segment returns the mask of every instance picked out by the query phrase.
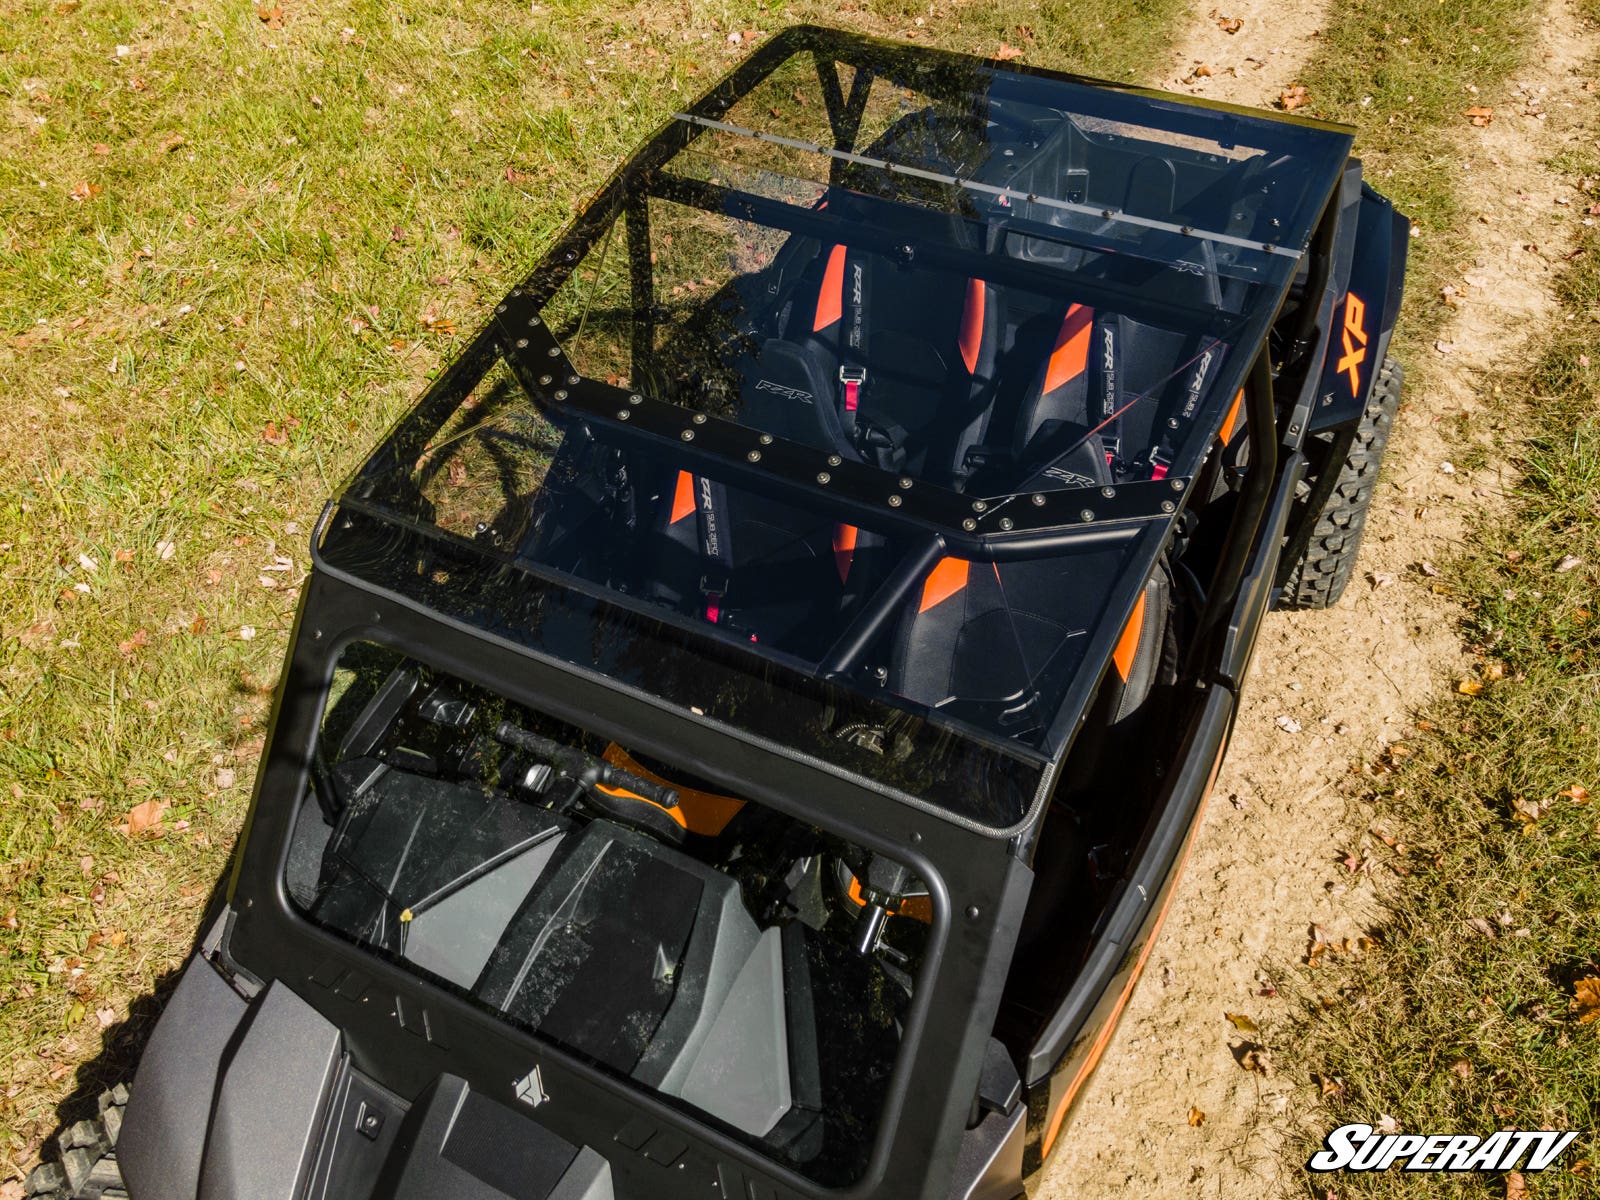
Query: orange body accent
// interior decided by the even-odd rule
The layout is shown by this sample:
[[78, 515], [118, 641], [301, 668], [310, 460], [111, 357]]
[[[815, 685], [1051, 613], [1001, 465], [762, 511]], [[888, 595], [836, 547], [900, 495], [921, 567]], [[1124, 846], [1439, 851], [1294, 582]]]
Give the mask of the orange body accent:
[[[605, 761], [647, 780], [673, 788], [679, 795], [679, 805], [674, 809], [664, 809], [676, 822], [692, 832], [708, 836], [718, 836], [728, 823], [744, 806], [745, 802], [736, 798], [685, 787], [661, 776], [638, 763], [619, 744], [611, 743], [602, 756]], [[602, 787], [607, 794], [632, 797], [646, 803], [654, 803], [627, 790]]]
[[843, 289], [846, 248], [842, 245], [837, 245], [831, 250], [825, 269], [814, 318], [813, 331], [819, 331], [839, 321], [842, 314]]
[[832, 544], [836, 566], [841, 582], [846, 582], [851, 568], [859, 533], [858, 527], [844, 524], [836, 524], [834, 530]]
[[[932, 924], [933, 912], [931, 896], [927, 895], [904, 896], [898, 905], [888, 910], [895, 915], [907, 917], [925, 924]], [[859, 879], [852, 874], [848, 891], [849, 899], [858, 906], [865, 907], [866, 901], [862, 892]]]
[[1228, 445], [1239, 428], [1239, 423], [1244, 395], [1243, 389], [1241, 389], [1229, 409], [1222, 426], [1220, 437], [1223, 445]]
[[1144, 623], [1146, 599], [1145, 594], [1141, 593], [1113, 652], [1113, 663], [1119, 675], [1125, 683], [1128, 679], [1137, 650]]
[[1364, 327], [1364, 303], [1351, 292], [1346, 298], [1341, 344], [1344, 354], [1338, 361], [1336, 368], [1337, 373], [1348, 373], [1353, 398], [1359, 394], [1359, 366], [1365, 360], [1368, 337]]
[[694, 479], [688, 471], [680, 471], [677, 480], [670, 519], [670, 523], [674, 524], [695, 512], [696, 507]]
[[966, 586], [970, 564], [965, 560], [946, 556], [936, 564], [925, 581], [918, 612], [924, 612], [959, 592]]
[[968, 281], [958, 343], [962, 359], [969, 374], [974, 373], [982, 344], [986, 299], [986, 289], [982, 280], [973, 279]]
[[1211, 792], [1223, 759], [1223, 751], [1219, 750], [1182, 854], [1174, 869], [1171, 885], [1127, 981], [1077, 1075], [1073, 1079], [1052, 1118], [1043, 1140], [1041, 1157], [1047, 1157], [1076, 1096], [1086, 1082], [1107, 1046], [1130, 996], [1152, 951], [1175, 894], [1194, 842], [1194, 834], [1203, 818]]
[[1068, 308], [1048, 363], [1043, 391], [1047, 394], [1083, 373], [1087, 365], [1094, 313], [1092, 309], [1074, 303]]

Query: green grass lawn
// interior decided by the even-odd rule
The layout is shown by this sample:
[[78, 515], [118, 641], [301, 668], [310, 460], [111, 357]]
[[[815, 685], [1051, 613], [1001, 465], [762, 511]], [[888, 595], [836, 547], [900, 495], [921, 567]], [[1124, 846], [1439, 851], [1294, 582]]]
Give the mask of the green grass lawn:
[[0, 1181], [18, 1175], [56, 1124], [60, 1098], [107, 1082], [127, 1064], [101, 1060], [92, 1079], [78, 1074], [108, 1035], [128, 1035], [128, 1005], [181, 959], [243, 816], [315, 515], [324, 499], [632, 145], [768, 34], [792, 22], [818, 21], [990, 55], [1009, 44], [1027, 62], [1128, 79], [1162, 61], [1180, 0], [941, 2], [611, 4], [454, 2], [427, 6], [368, 2], [140, 5], [114, 0], [4, 0], [0, 15], [0, 380], [6, 399], [0, 457], [0, 1060], [12, 1064], [0, 1093]]
[[[1419, 733], [1369, 781], [1391, 845], [1374, 845], [1388, 917], [1370, 954], [1302, 973], [1295, 986], [1301, 1014], [1288, 1038], [1288, 1066], [1323, 1093], [1307, 1139], [1288, 1148], [1298, 1162], [1331, 1127], [1388, 1116], [1406, 1133], [1556, 1128], [1585, 1131], [1555, 1167], [1537, 1176], [1372, 1174], [1306, 1178], [1315, 1196], [1468, 1200], [1524, 1196], [1578, 1200], [1600, 1195], [1600, 1021], [1584, 1021], [1578, 981], [1600, 976], [1600, 810], [1586, 792], [1600, 789], [1600, 363], [1600, 238], [1589, 228], [1560, 287], [1565, 319], [1534, 340], [1530, 363], [1512, 363], [1483, 389], [1503, 398], [1495, 415], [1507, 430], [1502, 447], [1523, 477], [1508, 509], [1479, 520], [1456, 561], [1440, 564], [1467, 609], [1462, 634], [1480, 664], [1466, 681], [1443, 681], [1418, 721]], [[1425, 385], [1431, 342], [1448, 314], [1437, 293], [1467, 246], [1464, 212], [1451, 188], [1458, 166], [1451, 137], [1479, 88], [1485, 95], [1535, 52], [1541, 5], [1522, 0], [1348, 0], [1324, 34], [1327, 50], [1309, 78], [1328, 115], [1361, 124], [1359, 147], [1378, 183], [1419, 221], [1398, 344], [1412, 386]], [[1600, 159], [1583, 152], [1551, 165], [1600, 202]]]

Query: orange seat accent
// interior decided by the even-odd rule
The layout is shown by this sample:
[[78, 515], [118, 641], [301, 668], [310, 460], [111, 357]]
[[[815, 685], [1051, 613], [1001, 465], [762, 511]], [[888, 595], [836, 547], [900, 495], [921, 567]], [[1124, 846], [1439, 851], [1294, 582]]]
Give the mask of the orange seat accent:
[[834, 529], [832, 544], [836, 566], [841, 582], [847, 581], [853, 560], [853, 555], [858, 541], [859, 529], [853, 525], [837, 524]]
[[1225, 418], [1220, 435], [1223, 446], [1229, 444], [1238, 429], [1244, 395], [1242, 388], [1236, 396]]
[[670, 523], [674, 524], [695, 512], [696, 507], [694, 479], [688, 471], [679, 471], [670, 518]]
[[982, 280], [972, 279], [968, 281], [958, 343], [962, 359], [969, 374], [974, 373], [982, 344], [986, 297], [986, 289]]
[[842, 309], [846, 248], [842, 245], [835, 245], [829, 255], [818, 298], [813, 327], [813, 331], [820, 331], [837, 322], [842, 314]]
[[[728, 823], [744, 806], [745, 802], [736, 798], [685, 787], [661, 776], [638, 763], [618, 744], [610, 743], [602, 756], [605, 761], [649, 781], [671, 787], [678, 792], [679, 803], [676, 809], [662, 809], [680, 825], [692, 832], [706, 836], [718, 836]], [[624, 789], [613, 789], [602, 786], [601, 790], [613, 795], [629, 796], [647, 803], [655, 803]]]
[[1145, 612], [1145, 594], [1141, 593], [1115, 648], [1113, 655], [1113, 663], [1118, 673], [1124, 682], [1128, 680], [1143, 628]]
[[1094, 313], [1092, 309], [1074, 303], [1069, 307], [1056, 340], [1047, 368], [1043, 391], [1047, 394], [1083, 373], [1087, 365]]
[[918, 612], [924, 612], [959, 592], [966, 586], [970, 564], [965, 560], [945, 556], [931, 571], [925, 581]]

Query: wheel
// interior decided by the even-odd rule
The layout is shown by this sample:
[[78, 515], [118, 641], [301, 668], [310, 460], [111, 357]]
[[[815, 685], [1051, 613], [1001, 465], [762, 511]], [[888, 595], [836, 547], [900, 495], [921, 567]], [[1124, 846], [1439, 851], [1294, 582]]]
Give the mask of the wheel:
[[60, 1162], [43, 1163], [28, 1176], [23, 1194], [36, 1200], [129, 1200], [115, 1156], [115, 1148], [128, 1095], [127, 1086], [120, 1084], [98, 1097], [98, 1117], [76, 1122], [61, 1134], [58, 1140], [61, 1155]]
[[1353, 574], [1368, 511], [1401, 396], [1404, 369], [1394, 360], [1386, 358], [1371, 389], [1365, 409], [1318, 512], [1300, 519], [1311, 522], [1309, 536], [1302, 537], [1300, 553], [1280, 573], [1280, 586], [1274, 607], [1281, 609], [1325, 609], [1338, 601]]

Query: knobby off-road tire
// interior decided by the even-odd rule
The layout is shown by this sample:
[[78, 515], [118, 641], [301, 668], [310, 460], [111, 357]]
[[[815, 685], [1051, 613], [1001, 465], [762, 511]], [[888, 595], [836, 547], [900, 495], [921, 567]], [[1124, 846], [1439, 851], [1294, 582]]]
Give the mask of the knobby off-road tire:
[[1338, 601], [1353, 574], [1371, 501], [1401, 396], [1403, 369], [1394, 359], [1386, 358], [1371, 388], [1366, 407], [1332, 489], [1316, 520], [1302, 555], [1287, 574], [1275, 603], [1278, 609], [1325, 609]]
[[95, 1118], [76, 1122], [59, 1136], [60, 1162], [42, 1164], [29, 1175], [23, 1191], [32, 1200], [129, 1200], [114, 1153], [128, 1096], [127, 1086], [120, 1084], [98, 1097], [99, 1114]]

